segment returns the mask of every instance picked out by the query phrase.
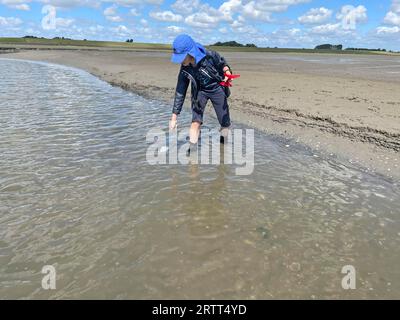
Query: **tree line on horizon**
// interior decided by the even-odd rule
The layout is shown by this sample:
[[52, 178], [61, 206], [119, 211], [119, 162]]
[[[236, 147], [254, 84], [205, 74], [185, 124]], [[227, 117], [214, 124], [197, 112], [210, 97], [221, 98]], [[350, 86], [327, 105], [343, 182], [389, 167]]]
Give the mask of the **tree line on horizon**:
[[251, 43], [249, 44], [242, 44], [235, 41], [230, 41], [226, 42], [218, 42], [212, 45], [213, 46], [220, 46], [237, 47], [246, 47], [257, 48], [257, 46], [256, 45]]
[[[48, 40], [48, 38], [42, 37], [32, 36], [28, 35], [21, 38], [26, 39], [44, 39]], [[54, 37], [51, 39], [49, 40], [71, 40], [71, 41], [74, 39], [64, 37], [60, 37], [56, 36], [58, 37]], [[87, 41], [85, 38], [83, 41]]]
[[[322, 44], [315, 47], [315, 50], [339, 50], [339, 51], [343, 50], [343, 49], [343, 45], [339, 44], [339, 45], [326, 44]], [[344, 49], [344, 50], [351, 51], [378, 51], [385, 52], [388, 50], [379, 48], [378, 49], [362, 48], [356, 48], [351, 47]]]

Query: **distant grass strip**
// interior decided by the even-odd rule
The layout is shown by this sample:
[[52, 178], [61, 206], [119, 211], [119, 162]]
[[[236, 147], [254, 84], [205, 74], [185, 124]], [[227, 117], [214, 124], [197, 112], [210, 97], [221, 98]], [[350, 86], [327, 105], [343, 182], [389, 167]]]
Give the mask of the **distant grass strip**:
[[[167, 44], [127, 42], [97, 41], [87, 40], [54, 39], [36, 38], [0, 38], [0, 46], [16, 46], [16, 48], [33, 47], [48, 49], [63, 49], [65, 46], [65, 49], [95, 48], [134, 50], [150, 50], [171, 51], [171, 45]], [[220, 46], [207, 46], [207, 48], [223, 52], [255, 52], [278, 53], [315, 53], [338, 54], [360, 54], [364, 55], [369, 54], [376, 54], [399, 55], [398, 53], [394, 53], [374, 51], [350, 50], [326, 50], [304, 49], [278, 48], [237, 47]]]

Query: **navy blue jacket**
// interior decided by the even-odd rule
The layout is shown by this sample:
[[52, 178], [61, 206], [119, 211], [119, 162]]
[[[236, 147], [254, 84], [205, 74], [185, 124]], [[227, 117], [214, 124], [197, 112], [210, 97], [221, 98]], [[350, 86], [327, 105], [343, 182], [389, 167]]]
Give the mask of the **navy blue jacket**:
[[225, 77], [223, 69], [227, 66], [229, 66], [224, 58], [218, 53], [211, 50], [206, 50], [206, 56], [195, 66], [182, 66], [179, 73], [177, 86], [175, 95], [173, 111], [174, 114], [180, 114], [182, 110], [189, 84], [191, 82], [192, 105], [196, 107], [197, 103], [198, 91], [212, 91], [218, 88]]

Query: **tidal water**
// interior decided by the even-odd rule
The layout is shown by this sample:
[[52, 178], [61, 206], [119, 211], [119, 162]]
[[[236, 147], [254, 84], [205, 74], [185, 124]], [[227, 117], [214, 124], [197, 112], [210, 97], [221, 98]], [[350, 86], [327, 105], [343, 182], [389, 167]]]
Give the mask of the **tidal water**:
[[[237, 176], [233, 165], [150, 165], [146, 159], [146, 134], [156, 126], [167, 127], [172, 106], [141, 97], [112, 86], [80, 70], [49, 64], [0, 59], [0, 299], [255, 299], [400, 298], [400, 188], [395, 182], [365, 173], [360, 169], [317, 154], [300, 146], [255, 131], [255, 165], [253, 175]], [[55, 266], [56, 274], [56, 290], [42, 289], [42, 268], [47, 265]], [[342, 268], [347, 265], [354, 266], [356, 273], [356, 290], [344, 290], [342, 286]], [[186, 109], [180, 120], [180, 126], [188, 126], [191, 117]], [[211, 128], [217, 128], [217, 121], [208, 115], [205, 123]], [[237, 123], [236, 128], [246, 128]]]

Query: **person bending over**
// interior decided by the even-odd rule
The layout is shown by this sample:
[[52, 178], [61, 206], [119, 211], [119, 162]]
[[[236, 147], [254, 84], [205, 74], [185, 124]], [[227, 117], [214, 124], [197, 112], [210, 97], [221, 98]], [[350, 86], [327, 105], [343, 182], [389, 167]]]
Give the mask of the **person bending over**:
[[230, 68], [225, 59], [218, 53], [214, 51], [205, 49], [201, 44], [197, 43], [188, 35], [179, 35], [173, 43], [173, 54], [171, 59], [173, 63], [181, 64], [175, 95], [172, 118], [170, 122], [170, 130], [176, 129], [178, 116], [181, 112], [189, 85], [191, 82], [192, 122], [190, 130], [190, 147], [189, 152], [197, 147], [201, 126], [203, 122], [204, 111], [208, 101], [211, 100], [221, 128], [221, 143], [226, 142], [231, 124], [228, 101], [227, 101], [230, 94], [229, 85], [232, 73]]

